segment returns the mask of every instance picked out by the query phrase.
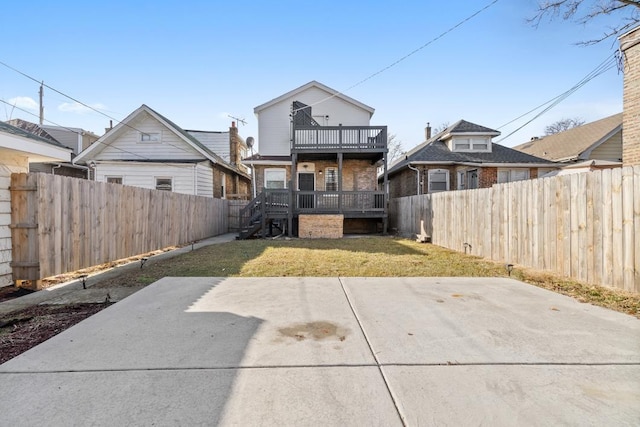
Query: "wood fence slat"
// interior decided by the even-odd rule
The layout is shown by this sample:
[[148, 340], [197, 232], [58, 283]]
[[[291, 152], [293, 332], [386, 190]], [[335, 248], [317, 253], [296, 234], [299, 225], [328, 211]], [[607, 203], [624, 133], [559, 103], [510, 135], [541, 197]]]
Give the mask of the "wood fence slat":
[[621, 259], [622, 263], [623, 277], [623, 288], [628, 291], [634, 291], [635, 287], [634, 280], [634, 260], [636, 247], [634, 248], [635, 241], [634, 228], [634, 204], [633, 200], [634, 184], [634, 179], [633, 168], [629, 167], [623, 167], [622, 172], [622, 244], [623, 255]]
[[613, 235], [612, 247], [613, 257], [613, 286], [623, 288], [624, 286], [624, 278], [622, 261], [624, 257], [623, 252], [623, 239], [622, 228], [623, 224], [622, 199], [622, 168], [612, 169], [611, 195], [612, 203]]
[[633, 245], [635, 249], [634, 256], [634, 292], [640, 292], [640, 217], [640, 166], [634, 166], [633, 169], [634, 182], [633, 186], [634, 190], [633, 203], [633, 217], [634, 217], [633, 221], [634, 227], [633, 231], [634, 241]]

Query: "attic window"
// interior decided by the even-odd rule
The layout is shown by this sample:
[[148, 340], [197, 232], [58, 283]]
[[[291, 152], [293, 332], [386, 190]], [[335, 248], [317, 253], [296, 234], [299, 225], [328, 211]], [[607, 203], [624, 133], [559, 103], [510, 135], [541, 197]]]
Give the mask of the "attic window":
[[453, 138], [453, 151], [465, 151], [482, 152], [486, 152], [490, 151], [490, 139], [479, 137], [474, 138]]
[[159, 132], [140, 132], [139, 135], [139, 142], [145, 143], [149, 143], [160, 142], [161, 140], [161, 133]]

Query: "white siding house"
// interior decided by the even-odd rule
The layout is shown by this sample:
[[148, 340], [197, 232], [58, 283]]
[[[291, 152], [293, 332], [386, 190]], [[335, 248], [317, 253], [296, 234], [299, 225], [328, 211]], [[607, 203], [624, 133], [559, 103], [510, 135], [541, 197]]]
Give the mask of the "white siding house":
[[254, 112], [258, 118], [258, 138], [259, 152], [261, 156], [290, 156], [291, 125], [291, 107], [294, 100], [311, 106], [313, 119], [321, 126], [369, 126], [374, 109], [334, 90], [316, 81], [312, 81], [300, 87], [254, 108]]
[[249, 176], [236, 165], [232, 165], [211, 149], [222, 144], [218, 134], [226, 136], [226, 152], [229, 157], [230, 147], [229, 132], [200, 132], [208, 144], [204, 144], [195, 137], [146, 105], [143, 105], [74, 159], [74, 163], [85, 164], [94, 170], [94, 180], [101, 181], [208, 197], [224, 197], [224, 194], [216, 193], [214, 189], [224, 187], [227, 180], [238, 175], [246, 181], [250, 180]]
[[28, 173], [30, 162], [56, 162], [71, 161], [71, 150], [54, 144], [47, 140], [33, 135], [16, 127], [0, 122], [0, 286], [10, 285], [12, 281], [10, 264], [12, 255], [10, 226], [11, 222], [11, 200], [9, 188], [12, 173]]

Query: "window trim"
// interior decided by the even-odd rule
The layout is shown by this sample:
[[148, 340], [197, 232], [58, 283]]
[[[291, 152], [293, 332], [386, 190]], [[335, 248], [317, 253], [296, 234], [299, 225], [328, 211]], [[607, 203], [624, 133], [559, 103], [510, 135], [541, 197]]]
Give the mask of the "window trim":
[[[138, 132], [138, 141], [136, 142], [143, 144], [149, 144], [158, 143], [162, 142], [162, 130], [158, 130], [160, 131], [146, 132], [141, 132], [143, 131]], [[144, 139], [145, 135], [151, 136], [154, 135], [158, 135], [157, 139], [150, 139], [146, 140]]]
[[[442, 169], [439, 168], [435, 169], [429, 169], [427, 172], [428, 185], [427, 186], [428, 193], [434, 193], [446, 191], [450, 191], [450, 171], [447, 169]], [[446, 173], [445, 185], [446, 189], [444, 190], [432, 190], [432, 183], [437, 182], [439, 183], [444, 181], [433, 181], [431, 176], [437, 173]]]
[[[124, 178], [123, 176], [107, 175], [104, 178], [106, 183], [109, 183], [123, 185], [124, 183]], [[112, 182], [108, 181], [111, 179], [118, 179], [121, 181], [119, 182]]]
[[[327, 191], [338, 191], [339, 187], [338, 178], [338, 168], [336, 167], [326, 167], [324, 173], [325, 174], [324, 181], [324, 190]], [[335, 183], [331, 183], [335, 185], [335, 189], [329, 190], [327, 187], [329, 176], [334, 174], [332, 173], [335, 172]], [[329, 171], [332, 171], [331, 175]]]
[[[530, 179], [530, 168], [498, 168], [496, 178], [496, 183], [499, 184], [514, 182], [526, 180]], [[516, 172], [526, 172], [526, 177], [521, 179], [513, 179], [513, 174]], [[500, 177], [501, 173], [507, 173], [508, 177], [507, 181], [500, 181]]]
[[[168, 191], [173, 192], [174, 188], [174, 181], [173, 177], [165, 176], [156, 176], [158, 177], [154, 177], [155, 184], [154, 189], [160, 191]], [[158, 180], [169, 180], [171, 187], [170, 189], [166, 189], [158, 188]]]
[[[287, 189], [286, 168], [265, 168], [263, 172], [263, 188], [268, 189], [267, 184], [269, 181], [267, 178], [268, 173], [271, 172], [281, 172], [284, 174], [283, 181], [284, 184], [283, 189]], [[275, 180], [271, 180], [272, 182], [276, 182]]]

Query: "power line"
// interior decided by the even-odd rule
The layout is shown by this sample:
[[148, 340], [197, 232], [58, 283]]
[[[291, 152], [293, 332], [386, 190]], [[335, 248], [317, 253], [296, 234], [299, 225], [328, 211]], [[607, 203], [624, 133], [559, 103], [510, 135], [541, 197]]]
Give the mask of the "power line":
[[[395, 66], [432, 44], [466, 23], [498, 2], [500, 0], [493, 0], [493, 1], [456, 24], [429, 41], [388, 65], [349, 87], [345, 91], [340, 91], [326, 98], [304, 107], [305, 108], [314, 106], [327, 101], [356, 87], [379, 75]], [[302, 109], [301, 107], [292, 111], [293, 114]]]
[[574, 93], [595, 78], [617, 66], [616, 52], [608, 57], [571, 88], [559, 95], [510, 121], [499, 127], [499, 129], [513, 122], [546, 105], [549, 105], [532, 118], [505, 136], [496, 141], [498, 143], [517, 133], [529, 124], [556, 106], [565, 99]]

